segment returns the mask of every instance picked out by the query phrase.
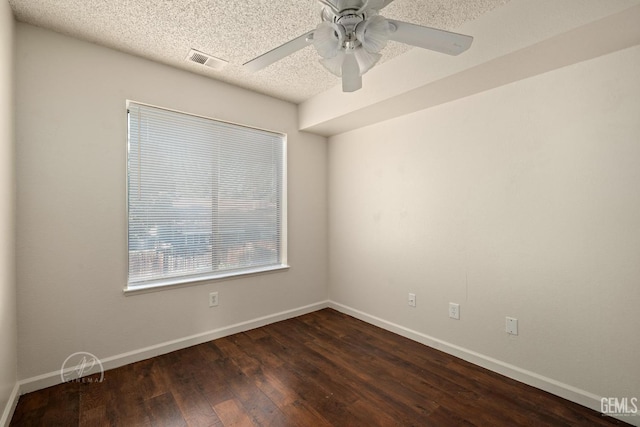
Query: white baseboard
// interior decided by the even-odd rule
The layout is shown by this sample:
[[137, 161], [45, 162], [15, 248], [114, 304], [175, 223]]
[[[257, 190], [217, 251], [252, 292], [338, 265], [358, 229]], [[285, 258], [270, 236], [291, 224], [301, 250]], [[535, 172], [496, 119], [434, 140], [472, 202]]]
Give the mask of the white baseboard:
[[20, 387], [19, 383], [16, 383], [9, 397], [9, 399], [4, 409], [0, 418], [0, 427], [8, 427], [10, 423], [19, 399], [20, 393]]
[[[257, 328], [273, 323], [320, 310], [329, 306], [328, 300], [317, 303], [234, 324], [209, 331], [189, 336], [120, 354], [100, 359], [105, 371], [150, 358], [227, 336]], [[62, 383], [59, 370], [19, 381], [19, 393], [24, 394]]]
[[[108, 370], [220, 338], [249, 330], [330, 307], [338, 311], [402, 336], [452, 355], [469, 362], [566, 399], [599, 412], [601, 397], [586, 391], [518, 367], [410, 329], [333, 301], [325, 301], [231, 325], [202, 333], [189, 336], [102, 359], [103, 369]], [[7, 427], [17, 404], [19, 395], [38, 390], [61, 383], [60, 372], [56, 371], [19, 381], [15, 387], [0, 419], [0, 427]], [[640, 426], [640, 416], [616, 418], [636, 426]]]
[[[601, 397], [589, 392], [504, 362], [410, 329], [333, 301], [329, 301], [329, 307], [368, 323], [436, 349], [515, 380], [550, 393], [599, 412], [601, 411]], [[640, 414], [636, 416], [622, 417], [614, 417], [620, 420], [636, 426], [640, 426]]]

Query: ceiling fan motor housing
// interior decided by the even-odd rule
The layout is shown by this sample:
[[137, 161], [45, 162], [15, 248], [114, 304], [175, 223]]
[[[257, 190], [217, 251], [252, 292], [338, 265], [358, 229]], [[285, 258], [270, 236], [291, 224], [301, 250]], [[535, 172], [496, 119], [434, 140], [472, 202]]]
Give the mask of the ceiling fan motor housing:
[[336, 8], [341, 14], [345, 11], [350, 10], [357, 11], [363, 6], [364, 2], [363, 0], [328, 0], [333, 4], [335, 4]]

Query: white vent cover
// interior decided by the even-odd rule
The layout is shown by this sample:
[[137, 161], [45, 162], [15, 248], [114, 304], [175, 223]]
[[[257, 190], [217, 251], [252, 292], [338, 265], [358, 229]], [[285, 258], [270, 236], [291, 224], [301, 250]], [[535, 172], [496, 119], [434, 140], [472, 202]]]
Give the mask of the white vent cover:
[[194, 49], [191, 49], [185, 60], [203, 65], [216, 70], [220, 70], [225, 67], [229, 62], [212, 56]]

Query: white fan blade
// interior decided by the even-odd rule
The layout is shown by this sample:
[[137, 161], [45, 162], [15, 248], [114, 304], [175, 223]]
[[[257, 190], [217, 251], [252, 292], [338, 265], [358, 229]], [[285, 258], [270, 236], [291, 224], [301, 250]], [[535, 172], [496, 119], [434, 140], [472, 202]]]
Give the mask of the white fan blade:
[[439, 52], [451, 55], [457, 55], [467, 50], [472, 45], [473, 37], [432, 28], [389, 19], [391, 30], [389, 39], [414, 46]]
[[356, 58], [354, 54], [350, 53], [345, 55], [342, 66], [342, 84], [343, 92], [353, 92], [358, 90], [362, 88], [362, 78], [360, 74], [359, 66]]
[[300, 36], [253, 59], [243, 64], [244, 68], [252, 72], [258, 71], [286, 57], [309, 45], [312, 39], [313, 34], [315, 30], [312, 30]]

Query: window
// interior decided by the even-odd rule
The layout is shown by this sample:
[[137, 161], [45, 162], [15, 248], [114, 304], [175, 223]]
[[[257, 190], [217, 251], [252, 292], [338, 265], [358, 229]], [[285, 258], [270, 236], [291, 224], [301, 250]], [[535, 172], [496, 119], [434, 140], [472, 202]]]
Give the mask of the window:
[[128, 102], [128, 156], [127, 160], [128, 182], [128, 290], [134, 290], [271, 270], [286, 267], [286, 210], [285, 165], [286, 141], [285, 135], [135, 103]]

